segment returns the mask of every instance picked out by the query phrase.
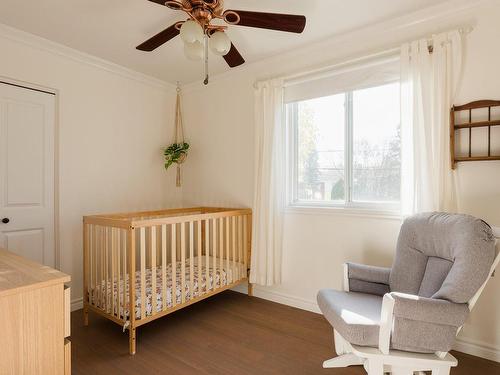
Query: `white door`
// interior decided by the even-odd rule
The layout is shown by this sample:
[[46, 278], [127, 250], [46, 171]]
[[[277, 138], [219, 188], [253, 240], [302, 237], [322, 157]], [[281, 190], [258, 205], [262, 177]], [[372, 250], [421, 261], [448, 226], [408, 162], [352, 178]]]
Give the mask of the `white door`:
[[55, 124], [55, 96], [51, 94], [6, 84], [0, 82], [0, 247], [4, 248], [40, 263], [53, 267], [55, 266], [54, 213], [54, 172], [55, 156], [54, 152]]

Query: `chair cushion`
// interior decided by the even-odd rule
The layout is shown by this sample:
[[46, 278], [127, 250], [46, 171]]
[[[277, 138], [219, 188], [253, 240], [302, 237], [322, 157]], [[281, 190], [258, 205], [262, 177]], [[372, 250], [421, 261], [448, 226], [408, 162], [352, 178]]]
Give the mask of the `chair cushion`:
[[427, 263], [420, 288], [418, 294], [419, 296], [429, 298], [431, 297], [440, 289], [450, 270], [454, 263], [448, 260], [436, 257], [428, 257]]
[[396, 254], [390, 276], [390, 291], [443, 299], [457, 303], [467, 303], [474, 295], [487, 278], [495, 255], [494, 239], [491, 228], [483, 221], [468, 215], [440, 213], [423, 213], [407, 218], [403, 224], [399, 235]]
[[376, 295], [353, 292], [345, 292], [328, 289], [324, 289], [319, 292], [317, 298], [318, 304], [324, 316], [339, 334], [345, 339], [352, 344], [363, 346], [378, 346], [378, 342], [382, 303], [382, 297]]

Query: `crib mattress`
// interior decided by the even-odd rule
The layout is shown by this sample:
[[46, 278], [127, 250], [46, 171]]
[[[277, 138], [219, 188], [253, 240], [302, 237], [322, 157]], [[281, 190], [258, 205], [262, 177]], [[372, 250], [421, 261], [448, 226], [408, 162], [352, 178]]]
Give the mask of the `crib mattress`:
[[[208, 292], [214, 290], [214, 286], [220, 288], [246, 277], [243, 264], [230, 261], [228, 268], [226, 260], [222, 260], [222, 268], [220, 258], [209, 257], [208, 282], [206, 268], [206, 256], [202, 256], [201, 262], [202, 266], [201, 281], [198, 270], [198, 257], [193, 257], [193, 291], [190, 290], [191, 264], [190, 259], [186, 260], [185, 271], [185, 302]], [[129, 315], [129, 281], [127, 276], [124, 283], [121, 278], [119, 291], [115, 280], [113, 289], [109, 281], [107, 287], [105, 281], [91, 291], [94, 301], [100, 301], [102, 296], [106, 295], [106, 306], [97, 306], [106, 310], [111, 314], [111, 297], [114, 301], [113, 306], [115, 316], [119, 307], [121, 318], [128, 319]], [[152, 288], [153, 273], [151, 269], [146, 269], [146, 290], [145, 294], [146, 308], [146, 316], [152, 315], [153, 309], [153, 295], [155, 299], [156, 312], [163, 311], [164, 302], [163, 297], [163, 289], [162, 270], [160, 266], [156, 271], [156, 290], [154, 294]], [[138, 270], [135, 275], [135, 319], [142, 319], [141, 296], [141, 274]], [[166, 268], [166, 304], [167, 308], [173, 307], [172, 289], [173, 279], [172, 264], [168, 264]], [[176, 277], [175, 298], [176, 304], [182, 304], [181, 288], [182, 262], [176, 262]], [[124, 285], [126, 289], [126, 300], [123, 302], [123, 289]], [[120, 296], [120, 305], [118, 308], [118, 291]], [[214, 269], [214, 260], [216, 265]]]

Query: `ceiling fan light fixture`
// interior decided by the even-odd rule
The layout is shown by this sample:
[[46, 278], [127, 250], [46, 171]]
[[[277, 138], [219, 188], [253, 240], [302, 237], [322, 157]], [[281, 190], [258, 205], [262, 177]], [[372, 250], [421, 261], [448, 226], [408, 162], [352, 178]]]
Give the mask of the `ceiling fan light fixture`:
[[211, 35], [209, 43], [211, 51], [215, 54], [220, 56], [224, 56], [228, 54], [231, 48], [231, 42], [229, 38], [224, 31], [217, 31]]
[[204, 36], [204, 32], [202, 26], [196, 22], [192, 20], [188, 20], [181, 25], [180, 31], [180, 35], [182, 39], [185, 43], [193, 43], [197, 42], [202, 43]]
[[186, 57], [190, 60], [196, 61], [200, 61], [203, 60], [204, 54], [204, 48], [202, 43], [198, 41], [193, 42], [195, 43], [184, 43], [184, 53]]

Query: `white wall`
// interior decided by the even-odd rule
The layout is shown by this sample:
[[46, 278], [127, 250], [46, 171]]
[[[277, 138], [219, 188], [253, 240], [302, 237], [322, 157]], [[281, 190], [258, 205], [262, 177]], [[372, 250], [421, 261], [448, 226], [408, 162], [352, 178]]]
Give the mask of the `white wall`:
[[[186, 87], [184, 106], [189, 139], [192, 146], [190, 165], [186, 170], [183, 200], [185, 205], [197, 205], [252, 206], [253, 192], [253, 163], [254, 131], [253, 83], [257, 80], [284, 75], [338, 62], [399, 46], [402, 42], [458, 26], [472, 25], [476, 28], [467, 38], [465, 73], [457, 104], [479, 99], [500, 99], [500, 76], [497, 71], [500, 64], [500, 51], [497, 47], [500, 36], [500, 2], [492, 1], [479, 5], [477, 1], [456, 1], [385, 23], [359, 30], [353, 33], [328, 39], [312, 46], [241, 68], [215, 78], [207, 88], [198, 83]], [[285, 229], [283, 284], [272, 288], [257, 288], [257, 295], [311, 310], [316, 310], [315, 295], [319, 288], [341, 288], [341, 264], [348, 260], [386, 266], [391, 264], [400, 224], [398, 219], [350, 216], [339, 213], [289, 211], [286, 216]], [[457, 171], [460, 187], [459, 195], [461, 211], [481, 217], [493, 225], [500, 226], [500, 164], [496, 162], [461, 164]], [[458, 349], [500, 360], [500, 301], [497, 297], [500, 286], [500, 278], [496, 277], [488, 286], [460, 336]]]
[[164, 172], [160, 147], [168, 143], [173, 134], [173, 122], [174, 90], [167, 85], [107, 63], [14, 30], [0, 27], [0, 48], [2, 55], [0, 62], [0, 76], [54, 89], [58, 91], [59, 149], [59, 197], [60, 269], [72, 276], [72, 299], [77, 301], [82, 295], [82, 216], [87, 214], [159, 208], [180, 203], [180, 191], [175, 189], [173, 176]]

